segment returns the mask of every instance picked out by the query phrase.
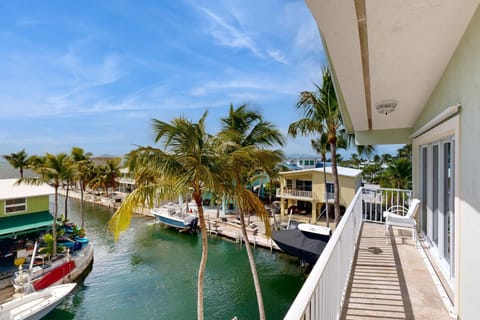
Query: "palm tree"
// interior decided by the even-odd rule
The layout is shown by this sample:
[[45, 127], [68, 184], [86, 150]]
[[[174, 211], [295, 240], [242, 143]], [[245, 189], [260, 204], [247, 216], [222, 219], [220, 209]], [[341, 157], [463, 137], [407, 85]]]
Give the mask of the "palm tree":
[[92, 171], [90, 174], [92, 175], [90, 180], [88, 184], [88, 186], [98, 192], [98, 189], [103, 189], [105, 194], [106, 193], [107, 185], [107, 180], [106, 167], [103, 165], [95, 165], [92, 167]]
[[307, 135], [312, 134], [326, 134], [330, 148], [332, 167], [332, 173], [334, 180], [334, 196], [335, 222], [337, 225], [340, 219], [339, 186], [337, 163], [337, 136], [346, 134], [338, 105], [334, 87], [330, 72], [327, 67], [322, 70], [322, 86], [315, 85], [318, 91], [312, 92], [305, 91], [300, 94], [300, 98], [296, 105], [297, 110], [302, 112], [303, 117], [289, 125], [288, 133], [295, 138], [297, 134]]
[[151, 147], [140, 147], [135, 152], [134, 159], [135, 167], [134, 174], [137, 182], [137, 176], [144, 177], [150, 175], [155, 171], [155, 183], [148, 183], [142, 184], [127, 197], [115, 213], [110, 222], [110, 227], [116, 237], [129, 225], [132, 212], [135, 207], [147, 205], [151, 207], [156, 197], [167, 199], [179, 194], [188, 189], [192, 191], [192, 198], [197, 204], [202, 243], [202, 252], [197, 281], [197, 318], [202, 320], [204, 311], [203, 302], [203, 287], [208, 251], [207, 233], [202, 202], [203, 190], [213, 190], [218, 191], [223, 189], [223, 176], [219, 169], [221, 164], [213, 137], [206, 132], [205, 123], [207, 112], [205, 112], [198, 122], [194, 123], [182, 117], [174, 118], [170, 124], [156, 119], [153, 120], [153, 127], [156, 135], [155, 142], [161, 142], [163, 150]]
[[28, 167], [30, 163], [29, 160], [28, 156], [24, 149], [22, 149], [22, 150], [16, 153], [12, 153], [8, 155], [3, 155], [3, 158], [8, 161], [11, 166], [16, 169], [19, 169], [20, 177], [20, 179], [23, 179], [24, 169], [24, 168]]
[[328, 194], [326, 186], [327, 186], [326, 168], [327, 152], [329, 151], [329, 147], [328, 138], [326, 134], [321, 134], [319, 138], [310, 140], [312, 147], [316, 152], [320, 154], [322, 160], [323, 174], [325, 190], [324, 191], [325, 204], [326, 216], [326, 226], [329, 227], [329, 209]]
[[68, 204], [70, 185], [75, 179], [76, 174], [76, 170], [75, 166], [70, 157], [68, 157], [67, 161], [66, 161], [63, 175], [63, 179], [66, 184], [65, 202], [64, 207], [64, 221], [68, 221]]
[[56, 155], [47, 153], [44, 157], [36, 157], [35, 166], [31, 168], [40, 176], [37, 178], [24, 178], [19, 180], [19, 183], [35, 184], [48, 183], [52, 185], [54, 189], [54, 218], [52, 227], [53, 245], [53, 250], [52, 254], [54, 258], [57, 253], [57, 230], [56, 225], [58, 214], [58, 189], [64, 179], [66, 170], [67, 170], [69, 159], [66, 153], [60, 153]]
[[120, 163], [121, 159], [120, 158], [116, 158], [114, 159], [110, 159], [106, 161], [105, 169], [106, 181], [106, 196], [108, 196], [108, 188], [110, 187], [115, 188], [117, 183], [116, 180], [121, 174], [120, 171]]
[[389, 187], [401, 189], [411, 189], [412, 169], [412, 164], [410, 159], [404, 158], [398, 158], [391, 162], [386, 170], [386, 180]]
[[356, 145], [357, 153], [360, 157], [365, 156], [369, 162], [371, 157], [376, 151], [375, 146], [371, 145]]
[[218, 136], [225, 145], [224, 152], [226, 159], [225, 164], [231, 168], [227, 171], [232, 173], [230, 177], [234, 189], [233, 193], [239, 195], [237, 203], [240, 210], [239, 213], [242, 234], [244, 239], [255, 288], [260, 319], [266, 319], [260, 284], [252, 251], [247, 235], [244, 213], [253, 210], [266, 224], [268, 230], [270, 230], [269, 217], [263, 205], [258, 197], [252, 197], [253, 193], [249, 192], [246, 188], [245, 184], [252, 174], [257, 168], [262, 168], [268, 172], [272, 172], [274, 167], [280, 162], [283, 156], [280, 152], [260, 149], [264, 147], [271, 147], [277, 144], [284, 145], [284, 139], [280, 132], [270, 122], [264, 121], [260, 113], [248, 109], [246, 105], [242, 105], [236, 108], [231, 105], [228, 116], [221, 119], [222, 127], [221, 131]]
[[71, 151], [71, 157], [76, 167], [77, 180], [78, 180], [80, 187], [80, 201], [81, 223], [81, 228], [84, 228], [84, 206], [83, 208], [84, 193], [88, 180], [90, 170], [89, 165], [92, 154], [89, 152], [85, 153], [83, 149], [79, 147], [73, 147]]

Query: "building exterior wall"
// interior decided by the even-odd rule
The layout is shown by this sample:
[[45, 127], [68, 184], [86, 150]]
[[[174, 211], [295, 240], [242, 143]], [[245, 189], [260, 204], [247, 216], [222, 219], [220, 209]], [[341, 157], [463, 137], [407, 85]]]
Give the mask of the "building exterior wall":
[[448, 107], [457, 104], [461, 104], [460, 114], [456, 116], [414, 140], [414, 193], [418, 196], [419, 176], [419, 152], [416, 147], [423, 143], [427, 143], [445, 134], [453, 134], [455, 141], [456, 176], [455, 181], [455, 206], [456, 258], [455, 265], [456, 273], [454, 287], [454, 302], [460, 319], [474, 319], [478, 317], [478, 303], [476, 297], [480, 296], [480, 274], [477, 270], [476, 266], [480, 265], [480, 255], [477, 250], [480, 242], [480, 199], [479, 195], [480, 169], [478, 162], [480, 158], [480, 125], [480, 9], [477, 10], [458, 47], [437, 86], [428, 101], [422, 113], [415, 124], [413, 132]]
[[[286, 180], [312, 180], [312, 197], [314, 203], [324, 203], [325, 188], [323, 174], [320, 170], [308, 173], [292, 173], [287, 175], [283, 175], [280, 180], [282, 190], [286, 185]], [[349, 205], [354, 196], [356, 191], [360, 185], [361, 177], [339, 176], [340, 194], [340, 204], [345, 207]], [[327, 172], [327, 183], [333, 183], [333, 175]], [[288, 206], [295, 204], [295, 200], [288, 200]]]
[[39, 212], [46, 211], [50, 210], [49, 209], [49, 198], [48, 194], [43, 196], [31, 197], [27, 198], [27, 207], [25, 212], [13, 213], [5, 214], [5, 200], [1, 200], [0, 203], [0, 218], [10, 216]]

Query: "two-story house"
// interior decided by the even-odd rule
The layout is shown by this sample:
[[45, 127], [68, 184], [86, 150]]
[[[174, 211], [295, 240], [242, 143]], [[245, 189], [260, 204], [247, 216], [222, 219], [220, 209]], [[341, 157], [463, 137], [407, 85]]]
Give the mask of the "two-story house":
[[49, 195], [54, 194], [54, 189], [50, 186], [46, 184], [37, 185], [17, 184], [18, 179], [0, 179], [0, 241], [2, 239], [30, 233], [47, 229], [52, 226], [53, 218], [49, 210]]
[[[332, 167], [326, 167], [325, 170], [327, 181], [326, 186], [324, 182], [324, 168], [315, 168], [283, 172], [280, 173], [280, 187], [277, 191], [276, 197], [281, 199], [281, 215], [288, 213], [288, 208], [295, 207], [296, 211], [309, 217], [313, 224], [324, 213], [325, 203], [333, 204], [334, 198], [334, 188], [332, 171]], [[356, 192], [361, 185], [361, 170], [343, 167], [338, 167], [339, 182], [340, 188], [340, 205], [346, 208], [353, 198]]]

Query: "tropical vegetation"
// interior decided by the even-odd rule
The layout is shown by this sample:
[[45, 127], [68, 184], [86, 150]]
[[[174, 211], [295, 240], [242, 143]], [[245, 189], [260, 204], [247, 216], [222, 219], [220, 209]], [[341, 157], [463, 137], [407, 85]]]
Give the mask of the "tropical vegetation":
[[[237, 198], [242, 235], [245, 240], [245, 245], [255, 288], [260, 319], [266, 319], [260, 284], [252, 251], [248, 238], [248, 234], [246, 230], [245, 215], [252, 209], [260, 219], [269, 225], [269, 216], [259, 198], [254, 197], [246, 188], [248, 181], [258, 178], [258, 171], [268, 172], [270, 177], [274, 175], [274, 169], [281, 161], [283, 157], [282, 152], [265, 149], [278, 145], [283, 146], [285, 142], [282, 135], [271, 122], [265, 121], [260, 113], [250, 109], [246, 105], [242, 105], [237, 108], [230, 104], [229, 114], [221, 119], [222, 127], [218, 136], [223, 147], [224, 155], [230, 166], [229, 172], [234, 173], [230, 177], [232, 184], [235, 188], [232, 192]], [[262, 187], [262, 179], [260, 179], [259, 194]]]
[[307, 91], [301, 92], [299, 99], [296, 105], [297, 110], [301, 112], [302, 118], [290, 124], [287, 132], [294, 138], [299, 135], [307, 136], [313, 134], [319, 139], [324, 135], [328, 143], [331, 156], [333, 181], [334, 185], [334, 202], [335, 222], [337, 225], [340, 220], [340, 204], [339, 183], [337, 167], [337, 145], [339, 137], [347, 135], [340, 112], [334, 87], [332, 78], [329, 69], [325, 67], [322, 71], [322, 86], [316, 85], [316, 91]]
[[358, 154], [352, 154], [350, 160], [342, 161], [342, 165], [362, 169], [362, 173], [364, 182], [373, 184], [377, 184], [385, 188], [412, 189], [412, 152], [411, 145], [409, 144], [403, 146], [397, 150], [397, 154], [393, 155], [389, 154], [375, 155], [372, 160], [364, 159]]

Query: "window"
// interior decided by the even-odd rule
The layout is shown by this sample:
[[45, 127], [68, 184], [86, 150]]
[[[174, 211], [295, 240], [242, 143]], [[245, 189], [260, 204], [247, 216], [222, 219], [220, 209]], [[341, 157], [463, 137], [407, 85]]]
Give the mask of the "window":
[[302, 166], [303, 164], [303, 160], [299, 160], [299, 165]]
[[335, 190], [334, 185], [333, 183], [327, 183], [326, 186], [327, 193], [332, 193], [332, 195], [335, 191], [333, 190]]
[[312, 191], [312, 181], [306, 180], [297, 180], [296, 183], [296, 188], [297, 190], [306, 191]]
[[286, 185], [287, 189], [291, 190], [293, 188], [293, 184], [291, 179], [287, 179], [286, 181]]
[[314, 160], [310, 160], [310, 166], [314, 166]]
[[17, 198], [13, 199], [9, 199], [5, 200], [5, 214], [10, 213], [25, 212], [26, 210], [26, 198]]

